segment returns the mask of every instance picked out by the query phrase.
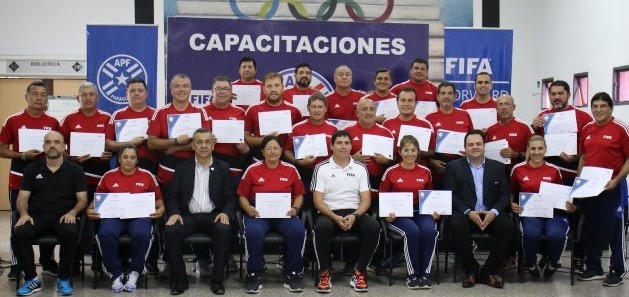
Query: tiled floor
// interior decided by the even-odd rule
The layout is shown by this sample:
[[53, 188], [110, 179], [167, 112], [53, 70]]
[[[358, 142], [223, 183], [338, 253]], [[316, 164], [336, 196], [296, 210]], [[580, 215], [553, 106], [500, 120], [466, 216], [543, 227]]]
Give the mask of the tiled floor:
[[[559, 273], [550, 281], [541, 281], [518, 283], [514, 272], [507, 272], [505, 278], [507, 283], [505, 289], [494, 289], [480, 284], [471, 289], [462, 289], [460, 283], [453, 283], [451, 270], [447, 276], [442, 271], [441, 275], [442, 281], [440, 285], [433, 285], [433, 289], [429, 291], [412, 291], [407, 289], [404, 283], [404, 272], [402, 268], [396, 268], [394, 272], [395, 282], [393, 286], [388, 286], [386, 276], [377, 276], [369, 274], [369, 283], [370, 289], [368, 295], [375, 296], [415, 296], [419, 295], [448, 296], [536, 296], [629, 296], [629, 286], [624, 285], [614, 288], [606, 288], [601, 285], [601, 281], [583, 282], [576, 281], [575, 286], [570, 286], [569, 274]], [[289, 293], [282, 285], [280, 271], [276, 269], [274, 264], [268, 264], [268, 268], [264, 282], [264, 287], [259, 296], [285, 296], [289, 295], [318, 296], [314, 289], [314, 283], [309, 270], [304, 277], [306, 288], [303, 293]], [[75, 280], [75, 296], [101, 297], [117, 295], [109, 290], [110, 284], [108, 280], [102, 279], [98, 281], [99, 288], [95, 290], [91, 288], [92, 280], [92, 273], [88, 269], [85, 280], [79, 278]], [[168, 280], [157, 280], [151, 277], [148, 290], [140, 289], [134, 293], [119, 293], [124, 296], [149, 296], [153, 297], [170, 296]], [[9, 216], [7, 211], [0, 212], [0, 257], [4, 260], [9, 260]], [[190, 289], [183, 296], [205, 296], [212, 295], [207, 279], [198, 279], [192, 271], [192, 264], [189, 264]], [[349, 277], [336, 274], [332, 276], [333, 287], [331, 296], [356, 296], [362, 294], [354, 292], [348, 284]], [[238, 278], [238, 273], [232, 273], [226, 283], [226, 296], [244, 296], [244, 281]], [[0, 275], [0, 296], [13, 296], [15, 292], [15, 282], [6, 280], [7, 269], [4, 274]], [[56, 296], [55, 283], [55, 278], [43, 276], [43, 290], [32, 296]], [[269, 261], [275, 260], [277, 256], [268, 256]], [[3, 262], [1, 266], [6, 267], [9, 263]], [[569, 261], [565, 257], [564, 264]], [[335, 266], [341, 267], [340, 263]]]

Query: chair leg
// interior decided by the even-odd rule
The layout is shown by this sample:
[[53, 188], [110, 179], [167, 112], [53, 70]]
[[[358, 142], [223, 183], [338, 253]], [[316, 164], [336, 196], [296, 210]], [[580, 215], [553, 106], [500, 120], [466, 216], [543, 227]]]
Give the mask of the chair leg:
[[453, 263], [453, 282], [456, 283], [457, 281], [457, 268], [458, 270], [457, 263], [458, 265], [457, 260], [458, 260], [456, 254], [456, 249], [453, 253], [453, 258], [454, 256]]
[[440, 284], [440, 259], [439, 246], [439, 242], [437, 239], [435, 248], [436, 258], [436, 283], [439, 284]]
[[101, 252], [97, 251], [93, 254], [93, 260], [94, 262], [92, 263], [93, 271], [93, 279], [92, 288], [95, 289], [97, 288], [97, 275], [99, 272], [99, 266], [101, 266], [97, 263], [100, 263], [100, 253]]
[[392, 286], [393, 282], [392, 275], [393, 263], [393, 244], [392, 240], [389, 239], [388, 245], [389, 247], [389, 260], [388, 267], [388, 282], [389, 286]]

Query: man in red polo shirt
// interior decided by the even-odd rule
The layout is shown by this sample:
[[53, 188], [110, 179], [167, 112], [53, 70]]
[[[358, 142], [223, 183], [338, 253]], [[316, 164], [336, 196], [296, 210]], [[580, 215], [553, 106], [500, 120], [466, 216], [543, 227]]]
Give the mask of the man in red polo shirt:
[[[257, 64], [255, 60], [251, 57], [246, 57], [242, 58], [239, 62], [238, 74], [240, 78], [237, 80], [232, 82], [232, 85], [242, 85], [259, 86], [260, 90], [260, 101], [264, 100], [264, 93], [263, 86], [264, 86], [262, 81], [256, 79], [257, 69]], [[250, 105], [240, 105], [238, 102], [237, 96], [234, 96], [235, 100], [234, 104], [246, 110]]]
[[[396, 95], [389, 91], [392, 84], [392, 76], [390, 71], [386, 68], [381, 68], [376, 71], [374, 78], [374, 84], [375, 88], [374, 91], [364, 96], [363, 98], [367, 98], [372, 100], [373, 102], [377, 104], [377, 102], [390, 99], [396, 99]], [[383, 114], [377, 114], [376, 118], [376, 122], [382, 124], [387, 117]]]
[[421, 58], [417, 58], [412, 62], [410, 70], [410, 79], [394, 86], [390, 91], [397, 95], [401, 89], [405, 87], [411, 87], [415, 89], [418, 101], [429, 101], [436, 102], [438, 91], [436, 86], [428, 80], [428, 72], [429, 68], [428, 61]]
[[351, 89], [352, 77], [352, 71], [347, 65], [342, 65], [337, 67], [334, 73], [335, 90], [333, 92], [326, 94], [328, 102], [328, 108], [327, 117], [331, 119], [352, 120], [356, 120], [356, 106], [358, 102], [365, 94], [364, 92]]

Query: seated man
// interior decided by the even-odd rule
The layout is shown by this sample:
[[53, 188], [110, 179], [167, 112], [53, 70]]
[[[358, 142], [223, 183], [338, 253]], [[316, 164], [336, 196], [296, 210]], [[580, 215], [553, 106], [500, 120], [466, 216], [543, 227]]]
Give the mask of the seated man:
[[[483, 131], [473, 130], [466, 134], [464, 140], [466, 157], [447, 162], [444, 180], [444, 190], [452, 190], [452, 196], [453, 214], [451, 218], [451, 231], [456, 246], [457, 254], [466, 272], [466, 277], [461, 285], [466, 289], [474, 286], [477, 280], [495, 288], [503, 288], [503, 282], [497, 278], [497, 272], [501, 266], [506, 253], [510, 250], [515, 238], [516, 227], [508, 214], [510, 192], [508, 180], [502, 163], [484, 157], [485, 148]], [[473, 231], [487, 232], [493, 236], [492, 248], [479, 277], [479, 264], [474, 258], [470, 236]]]
[[314, 236], [315, 248], [320, 274], [320, 279], [317, 288], [318, 293], [330, 293], [331, 286], [329, 269], [330, 265], [330, 242], [332, 237], [343, 231], [358, 234], [361, 238], [359, 257], [350, 284], [358, 292], [368, 291], [368, 285], [366, 279], [366, 268], [378, 245], [381, 229], [377, 221], [372, 217], [365, 215], [370, 207], [371, 201], [369, 182], [369, 177], [366, 166], [350, 157], [352, 145], [350, 136], [345, 130], [335, 132], [332, 136], [331, 141], [332, 158], [321, 163], [315, 167], [311, 189], [313, 193], [313, 202], [315, 207], [319, 212], [316, 218]]
[[165, 230], [165, 243], [170, 265], [172, 284], [170, 295], [180, 295], [189, 287], [182, 252], [183, 239], [196, 232], [203, 232], [212, 238], [213, 242], [214, 265], [212, 271], [210, 288], [214, 294], [221, 295], [225, 292], [223, 284], [223, 274], [230, 248], [231, 234], [230, 218], [234, 217], [236, 206], [236, 198], [228, 164], [212, 157], [214, 145], [214, 136], [211, 131], [201, 127], [193, 133], [192, 146], [195, 156], [178, 163], [171, 183], [169, 187], [169, 195], [165, 198], [166, 211], [169, 216]]
[[11, 240], [18, 262], [25, 274], [25, 283], [15, 292], [19, 296], [26, 296], [41, 290], [41, 282], [37, 277], [32, 248], [33, 240], [47, 233], [55, 234], [59, 238], [60, 246], [60, 270], [57, 282], [57, 288], [59, 295], [64, 296], [72, 295], [74, 291], [70, 282], [73, 260], [77, 251], [79, 225], [77, 217], [85, 208], [87, 204], [87, 190], [83, 171], [81, 167], [64, 158], [65, 145], [63, 136], [58, 132], [48, 132], [44, 138], [43, 150], [45, 155], [45, 160], [36, 161], [25, 168], [20, 191], [17, 200], [16, 207], [20, 217], [15, 224]]

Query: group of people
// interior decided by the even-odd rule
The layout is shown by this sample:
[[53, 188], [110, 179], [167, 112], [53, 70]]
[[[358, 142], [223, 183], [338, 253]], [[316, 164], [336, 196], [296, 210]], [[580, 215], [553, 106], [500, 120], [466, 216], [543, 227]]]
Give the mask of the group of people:
[[[361, 238], [357, 253], [344, 258], [351, 269], [350, 287], [359, 292], [368, 291], [367, 266], [381, 261], [381, 226], [402, 236], [408, 289], [431, 289], [430, 273], [442, 214], [419, 215], [420, 189], [452, 191], [451, 231], [455, 248], [466, 274], [461, 286], [468, 288], [479, 282], [500, 289], [504, 285], [498, 274], [506, 257], [514, 255], [517, 229], [521, 232], [523, 264], [533, 278], [550, 278], [559, 266], [570, 226], [571, 214], [579, 209], [585, 220], [583, 233], [585, 269], [579, 280], [604, 279], [603, 286], [619, 286], [625, 273], [623, 226], [624, 204], [621, 193], [629, 167], [629, 132], [624, 123], [612, 117], [613, 102], [607, 93], [598, 93], [591, 99], [592, 116], [569, 105], [570, 89], [567, 83], [556, 80], [550, 87], [551, 108], [541, 112], [531, 125], [514, 118], [515, 102], [509, 95], [491, 98], [491, 74], [479, 72], [475, 81], [476, 97], [463, 103], [461, 108], [454, 107], [456, 86], [446, 81], [436, 86], [427, 80], [428, 63], [422, 59], [413, 60], [409, 72], [410, 80], [392, 87], [391, 72], [380, 68], [374, 75], [375, 91], [367, 93], [351, 89], [351, 69], [343, 64], [334, 73], [335, 90], [325, 96], [311, 87], [312, 67], [304, 62], [295, 67], [296, 86], [285, 89], [282, 75], [272, 72], [257, 81], [255, 60], [246, 56], [239, 62], [239, 79], [233, 82], [225, 75], [212, 79], [212, 101], [203, 107], [190, 104], [191, 82], [186, 74], [177, 74], [170, 79], [171, 102], [155, 110], [145, 103], [148, 96], [145, 82], [137, 78], [127, 81], [128, 106], [110, 115], [97, 108], [98, 94], [95, 84], [87, 82], [79, 86], [80, 109], [66, 116], [60, 123], [46, 114], [47, 86], [37, 81], [28, 86], [25, 97], [28, 108], [7, 118], [0, 133], [0, 157], [12, 159], [9, 196], [19, 219], [12, 223], [11, 245], [16, 256], [9, 277], [18, 279], [23, 270], [25, 282], [16, 293], [24, 297], [42, 289], [33, 261], [32, 240], [47, 231], [58, 235], [61, 241], [60, 268], [56, 272], [51, 247], [40, 247], [44, 273], [58, 275], [58, 293], [69, 296], [74, 292], [70, 280], [78, 238], [78, 223], [84, 210], [88, 218], [99, 222], [96, 239], [113, 292], [134, 291], [139, 276], [145, 272], [147, 257], [155, 256], [153, 221], [164, 219], [164, 259], [170, 272], [172, 296], [182, 294], [189, 288], [183, 256], [185, 237], [196, 232], [208, 233], [214, 245], [192, 247], [200, 269], [207, 271], [212, 257], [210, 288], [214, 294], [225, 294], [223, 279], [236, 226], [242, 223], [247, 267], [246, 293], [259, 293], [264, 279], [263, 242], [270, 229], [282, 235], [286, 244], [280, 249], [283, 265], [284, 287], [295, 293], [305, 289], [299, 274], [303, 271], [307, 228], [299, 217], [302, 210], [314, 213], [312, 241], [319, 273], [316, 291], [322, 293], [331, 293], [331, 238], [342, 232], [351, 232]], [[566, 204], [565, 210], [555, 210], [553, 218], [519, 218], [517, 227], [511, 216], [522, 211], [517, 198], [519, 192], [538, 192], [541, 181], [570, 185], [585, 165], [613, 169], [613, 175], [602, 194]], [[155, 212], [142, 219], [101, 218], [94, 205], [94, 193], [148, 193], [155, 193]], [[547, 158], [543, 115], [574, 109], [578, 128], [578, 154]], [[380, 192], [413, 192], [414, 216], [397, 218], [394, 212], [382, 218], [382, 224], [370, 213]], [[104, 133], [107, 140], [101, 156], [66, 156], [73, 132]], [[284, 218], [263, 218], [255, 205], [259, 194], [276, 194], [291, 200]], [[293, 126], [292, 133], [260, 133], [260, 113], [288, 110]], [[211, 131], [215, 120], [244, 120], [244, 132], [241, 143], [221, 143]], [[328, 155], [297, 157], [295, 139], [316, 134], [325, 134]], [[123, 119], [147, 119], [148, 133], [123, 142], [116, 139], [115, 124]], [[201, 126], [191, 134], [170, 135], [168, 118], [179, 113], [198, 115]], [[494, 237], [490, 255], [482, 267], [474, 258], [471, 232], [488, 232]], [[238, 106], [238, 95], [232, 92], [232, 85], [260, 85], [260, 102], [244, 109]], [[20, 150], [19, 129], [48, 130], [41, 149]], [[373, 136], [392, 138], [394, 154], [363, 154], [364, 140]], [[436, 145], [441, 131], [465, 133], [460, 153], [445, 152]], [[498, 121], [489, 127], [474, 127], [470, 114], [464, 108], [495, 108]], [[118, 253], [118, 237], [124, 230], [133, 238], [130, 267], [125, 272]], [[485, 143], [505, 139], [509, 145], [499, 152], [511, 165], [485, 157]], [[396, 99], [399, 115], [389, 118], [377, 113], [378, 101]], [[612, 249], [609, 272], [605, 275], [601, 262], [603, 230]], [[437, 109], [420, 118], [414, 113], [418, 101], [434, 101]], [[294, 95], [308, 95], [306, 116], [291, 103]], [[410, 126], [427, 130], [429, 138], [400, 133]], [[541, 235], [548, 238], [538, 263]], [[116, 155], [119, 167], [109, 170], [109, 160]], [[337, 127], [334, 120], [343, 120], [347, 126]], [[242, 222], [234, 221], [240, 209]]]

